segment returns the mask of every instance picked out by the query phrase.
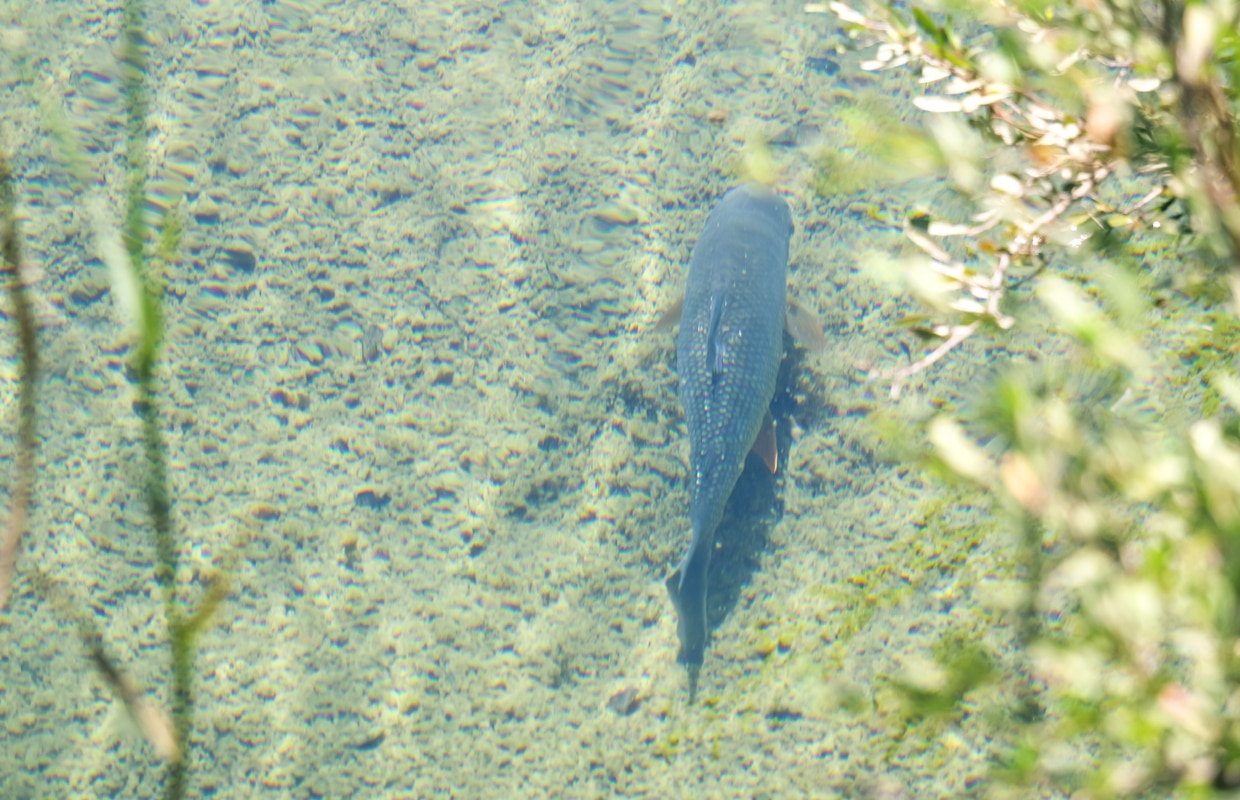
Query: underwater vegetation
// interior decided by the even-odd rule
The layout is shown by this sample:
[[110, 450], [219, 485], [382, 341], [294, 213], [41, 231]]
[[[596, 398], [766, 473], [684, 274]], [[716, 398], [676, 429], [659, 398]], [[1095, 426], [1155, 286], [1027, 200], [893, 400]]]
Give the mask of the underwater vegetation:
[[[193, 723], [196, 638], [228, 591], [225, 579], [217, 576], [195, 602], [177, 578], [178, 552], [182, 544], [172, 518], [172, 497], [159, 409], [158, 371], [163, 329], [158, 263], [175, 257], [180, 223], [174, 214], [165, 219], [158, 247], [152, 247], [146, 218], [147, 128], [148, 124], [144, 8], [140, 0], [125, 0], [121, 17], [121, 91], [124, 99], [127, 164], [124, 193], [124, 219], [118, 234], [101, 215], [96, 221], [100, 253], [112, 274], [113, 286], [132, 336], [129, 351], [136, 387], [133, 408], [141, 422], [145, 469], [141, 481], [155, 551], [154, 573], [163, 594], [169, 664], [171, 698], [167, 708], [132, 680], [108, 653], [92, 612], [71, 582], [20, 561], [21, 544], [36, 478], [38, 339], [30, 303], [26, 296], [14, 183], [21, 177], [13, 174], [0, 142], [0, 244], [16, 332], [20, 380], [17, 459], [9, 520], [0, 545], [0, 608], [13, 601], [19, 572], [27, 572], [29, 585], [51, 610], [77, 629], [88, 659], [128, 713], [154, 751], [167, 765], [163, 796], [172, 800], [186, 796], [189, 787], [191, 758], [188, 752]], [[80, 152], [67, 124], [46, 103], [47, 125], [57, 135], [66, 165], [82, 196], [88, 193]], [[22, 76], [34, 93], [32, 75]], [[95, 201], [83, 196], [84, 207]]]

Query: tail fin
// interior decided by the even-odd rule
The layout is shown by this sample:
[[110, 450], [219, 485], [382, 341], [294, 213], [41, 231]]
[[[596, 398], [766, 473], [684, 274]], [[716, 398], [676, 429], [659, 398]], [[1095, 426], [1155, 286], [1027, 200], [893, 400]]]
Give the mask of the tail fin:
[[697, 680], [709, 635], [706, 610], [707, 576], [712, 546], [700, 546], [695, 542], [686, 557], [668, 579], [665, 584], [678, 615], [678, 633], [680, 644], [677, 661], [687, 666], [690, 682], [690, 703], [696, 694]]

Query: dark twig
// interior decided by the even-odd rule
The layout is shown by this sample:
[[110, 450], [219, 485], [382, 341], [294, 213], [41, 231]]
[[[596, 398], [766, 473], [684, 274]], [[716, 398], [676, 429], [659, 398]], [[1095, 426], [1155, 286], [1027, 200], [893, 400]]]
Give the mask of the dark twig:
[[10, 167], [6, 155], [0, 151], [0, 261], [8, 278], [8, 291], [13, 306], [18, 346], [18, 361], [20, 373], [15, 472], [10, 518], [0, 540], [0, 609], [5, 607], [13, 587], [20, 544], [26, 527], [34, 482], [34, 462], [36, 430], [35, 386], [38, 372], [38, 357], [34, 318], [27, 298], [21, 265], [15, 209], [16, 199]]
[[40, 600], [55, 607], [60, 615], [74, 623], [90, 660], [141, 732], [143, 736], [161, 758], [171, 761], [180, 758], [173, 726], [167, 712], [133, 681], [107, 652], [101, 633], [85, 602], [75, 595], [71, 584], [56, 581], [36, 564], [31, 571], [30, 581]]

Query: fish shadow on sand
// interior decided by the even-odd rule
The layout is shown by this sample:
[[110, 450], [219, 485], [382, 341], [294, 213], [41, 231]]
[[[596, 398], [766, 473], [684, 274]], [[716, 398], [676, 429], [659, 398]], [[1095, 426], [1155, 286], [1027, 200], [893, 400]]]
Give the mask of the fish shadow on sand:
[[759, 456], [752, 452], [748, 454], [743, 471], [729, 499], [715, 538], [716, 546], [708, 571], [707, 622], [711, 632], [717, 629], [738, 604], [744, 587], [761, 566], [761, 556], [768, 548], [769, 531], [782, 519], [784, 504], [779, 492], [791, 446], [791, 418], [798, 409], [792, 391], [807, 351], [795, 346], [791, 336], [785, 333], [785, 353], [780, 366], [776, 389], [770, 408], [776, 427], [778, 462], [782, 467], [773, 475]]

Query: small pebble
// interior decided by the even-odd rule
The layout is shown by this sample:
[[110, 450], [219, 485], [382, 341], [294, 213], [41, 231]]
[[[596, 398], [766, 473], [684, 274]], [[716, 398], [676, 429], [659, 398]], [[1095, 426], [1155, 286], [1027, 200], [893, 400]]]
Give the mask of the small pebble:
[[387, 506], [391, 500], [390, 494], [379, 494], [371, 489], [366, 489], [358, 492], [355, 496], [355, 506], [369, 508], [376, 510], [380, 510]]
[[618, 715], [625, 716], [631, 715], [640, 707], [642, 698], [641, 698], [637, 689], [630, 687], [622, 690], [612, 695], [607, 704], [608, 708]]
[[384, 350], [383, 345], [384, 334], [382, 329], [375, 325], [370, 325], [365, 330], [362, 339], [362, 359], [363, 363], [370, 363], [378, 360], [382, 355]]

